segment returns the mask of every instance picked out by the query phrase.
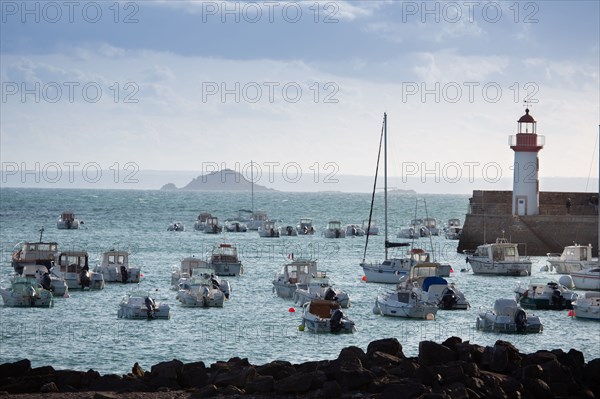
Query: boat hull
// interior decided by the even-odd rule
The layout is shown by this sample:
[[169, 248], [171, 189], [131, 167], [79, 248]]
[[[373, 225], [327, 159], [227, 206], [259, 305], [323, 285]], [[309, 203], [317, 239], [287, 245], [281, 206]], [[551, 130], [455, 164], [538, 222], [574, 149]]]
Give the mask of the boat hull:
[[483, 331], [503, 333], [539, 333], [543, 331], [543, 327], [538, 317], [536, 316], [528, 316], [526, 322], [522, 325], [517, 325], [513, 317], [506, 315], [497, 315], [490, 311], [485, 312], [481, 312], [478, 316], [476, 323], [476, 328]]
[[385, 316], [420, 319], [429, 320], [434, 320], [438, 309], [434, 304], [414, 304], [395, 301], [391, 299], [391, 295], [379, 295], [376, 300], [374, 312]]
[[600, 273], [594, 273], [596, 274], [581, 272], [575, 272], [570, 274], [574, 285], [578, 289], [587, 290], [591, 290], [600, 291]]
[[120, 306], [117, 314], [118, 318], [127, 319], [141, 320], [160, 319], [170, 319], [170, 309], [169, 305], [159, 305], [155, 308], [152, 316], [149, 316], [147, 307], [130, 306], [126, 304], [120, 304]]
[[474, 274], [507, 276], [527, 276], [531, 275], [531, 261], [515, 262], [497, 262], [483, 261], [476, 258], [470, 258], [469, 261]]
[[397, 284], [402, 276], [406, 275], [410, 270], [406, 268], [391, 267], [387, 267], [383, 265], [379, 265], [361, 264], [367, 282], [393, 284]]
[[242, 266], [241, 262], [211, 262], [210, 266], [211, 265], [214, 270], [215, 274], [219, 276], [239, 276], [242, 272]]

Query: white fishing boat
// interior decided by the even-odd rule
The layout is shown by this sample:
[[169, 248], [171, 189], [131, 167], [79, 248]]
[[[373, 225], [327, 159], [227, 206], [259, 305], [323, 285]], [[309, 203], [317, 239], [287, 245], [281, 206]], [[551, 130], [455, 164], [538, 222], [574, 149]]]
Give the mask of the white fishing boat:
[[243, 223], [237, 220], [228, 220], [230, 221], [225, 221], [224, 228], [225, 231], [230, 232], [247, 232], [248, 229], [245, 223]]
[[179, 283], [179, 289], [176, 298], [183, 306], [202, 307], [223, 307], [224, 301], [228, 298], [229, 294], [223, 291], [225, 284], [213, 274], [211, 269], [196, 269], [194, 275], [188, 279]]
[[51, 268], [50, 272], [63, 279], [67, 283], [69, 290], [78, 289], [103, 289], [105, 284], [102, 274], [90, 271], [88, 261], [88, 254], [84, 251], [66, 251], [60, 253], [57, 264]]
[[105, 282], [136, 283], [140, 283], [141, 271], [140, 267], [134, 267], [129, 265], [129, 253], [126, 251], [120, 251], [112, 249], [103, 253], [101, 263], [94, 268], [94, 272], [99, 273], [103, 276]]
[[572, 315], [577, 318], [597, 320], [600, 320], [600, 292], [585, 292], [584, 295], [580, 295], [577, 300], [573, 302], [573, 311]]
[[279, 235], [282, 236], [296, 236], [299, 234], [298, 233], [295, 227], [291, 225], [286, 225], [278, 228]]
[[263, 224], [264, 222], [268, 221], [268, 217], [266, 212], [258, 211], [253, 211], [250, 218], [246, 222], [247, 228], [250, 230], [259, 230]]
[[59, 218], [57, 222], [57, 228], [60, 229], [78, 229], [83, 222], [76, 219], [73, 212], [72, 212], [66, 211], [68, 212], [63, 212], [59, 217]]
[[11, 282], [10, 288], [0, 288], [0, 295], [3, 300], [4, 306], [9, 307], [53, 307], [53, 296], [51, 292], [43, 288], [35, 279], [26, 277], [15, 277]]
[[539, 333], [543, 331], [543, 326], [538, 316], [531, 314], [528, 315], [517, 303], [515, 299], [497, 299], [492, 310], [481, 310], [477, 318], [476, 325], [477, 329], [485, 331], [505, 333]]
[[431, 218], [427, 217], [428, 218], [423, 219], [423, 224], [426, 230], [426, 235], [438, 236], [440, 231], [439, 227], [437, 225], [437, 221], [435, 218]]
[[36, 280], [43, 288], [51, 292], [54, 296], [63, 297], [68, 296], [68, 286], [65, 280], [48, 271], [47, 267], [43, 265], [30, 264], [23, 267], [21, 277], [31, 278]]
[[412, 219], [407, 227], [401, 228], [397, 234], [397, 238], [415, 239], [423, 237], [427, 237], [429, 235], [429, 231], [425, 225], [423, 219], [418, 218], [416, 219]]
[[194, 223], [194, 229], [198, 231], [205, 231], [207, 223], [207, 219], [213, 216], [209, 213], [203, 212], [198, 215], [198, 216], [195, 222]]
[[118, 318], [129, 319], [145, 319], [149, 320], [156, 319], [169, 319], [171, 315], [170, 312], [170, 305], [156, 301], [151, 297], [150, 293], [143, 291], [135, 291], [128, 294], [121, 300], [117, 314]]
[[364, 236], [365, 234], [365, 230], [360, 226], [356, 224], [350, 224], [346, 226], [345, 230], [346, 236]]
[[276, 275], [273, 281], [273, 290], [279, 297], [286, 298], [293, 298], [293, 297], [298, 285], [307, 285], [311, 277], [317, 273], [317, 266], [316, 261], [300, 259], [298, 259], [283, 265], [281, 272]]
[[20, 275], [22, 273], [24, 265], [32, 264], [45, 266], [49, 270], [58, 257], [58, 244], [55, 242], [43, 242], [42, 239], [44, 229], [43, 226], [40, 230], [40, 238], [38, 242], [21, 242], [15, 245], [12, 255], [12, 265], [15, 272]]
[[279, 237], [279, 231], [274, 221], [268, 221], [268, 220], [263, 222], [258, 230], [258, 232], [259, 236], [265, 238], [275, 238]]
[[312, 219], [308, 218], [301, 218], [299, 222], [296, 227], [297, 233], [300, 235], [310, 235], [315, 233], [315, 230]]
[[334, 301], [319, 300], [317, 299], [306, 303], [303, 308], [302, 323], [300, 330], [308, 329], [312, 333], [352, 333], [356, 330], [355, 323], [346, 316], [344, 314], [340, 308], [340, 304]]
[[181, 232], [185, 231], [185, 227], [183, 223], [181, 222], [173, 222], [168, 226], [167, 231], [172, 231]]
[[572, 308], [572, 302], [576, 300], [578, 295], [559, 282], [546, 278], [535, 278], [530, 280], [528, 284], [518, 283], [514, 290], [516, 295], [516, 299], [520, 306], [524, 308], [542, 310], [563, 310]]
[[209, 263], [209, 266], [213, 269], [215, 274], [219, 276], [238, 276], [243, 273], [243, 266], [241, 261], [238, 256], [237, 248], [230, 244], [222, 243], [217, 247], [213, 248]]
[[496, 275], [509, 276], [524, 276], [531, 275], [531, 269], [532, 261], [527, 257], [520, 257], [518, 249], [518, 244], [509, 242], [506, 238], [497, 238], [495, 243], [479, 245], [475, 251], [467, 256], [467, 260], [470, 264], [474, 274]]
[[452, 218], [450, 219], [449, 219], [445, 228], [445, 235], [446, 239], [453, 240], [461, 239], [460, 238], [462, 231], [462, 225], [459, 218]]
[[217, 234], [221, 233], [223, 229], [221, 225], [219, 224], [218, 219], [217, 217], [211, 216], [206, 219], [205, 229], [204, 227], [204, 233], [211, 234]]
[[[180, 261], [180, 265], [178, 269], [172, 271], [171, 276], [171, 284], [172, 288], [177, 290], [179, 289], [178, 285], [184, 280], [187, 280], [195, 274], [196, 269], [201, 269], [203, 270], [209, 268], [209, 266], [207, 262], [194, 257], [186, 257]], [[211, 273], [215, 273], [213, 269], [211, 269]]]
[[346, 230], [342, 228], [341, 223], [340, 221], [336, 220], [332, 220], [330, 221], [329, 221], [325, 229], [324, 231], [323, 229], [322, 235], [326, 238], [345, 238], [346, 234]]
[[315, 299], [321, 299], [338, 302], [342, 308], [346, 308], [350, 306], [350, 300], [348, 294], [345, 292], [334, 288], [329, 279], [325, 271], [317, 271], [314, 276], [311, 276], [306, 284], [297, 284], [297, 288], [293, 296], [294, 302], [300, 306]]
[[389, 316], [430, 320], [434, 320], [438, 309], [436, 304], [423, 299], [423, 294], [421, 288], [406, 286], [402, 284], [398, 284], [396, 290], [380, 294], [377, 296], [373, 310], [373, 313]]
[[578, 272], [572, 272], [570, 275], [574, 284], [575, 288], [585, 290], [600, 290], [600, 267], [597, 266], [582, 270]]
[[547, 255], [547, 261], [549, 269], [554, 271], [559, 274], [569, 274], [573, 272], [577, 272], [598, 265], [598, 261], [592, 259], [592, 245], [583, 246], [576, 244], [575, 245], [565, 246], [561, 254], [549, 253]]
[[375, 221], [371, 220], [369, 224], [369, 222], [368, 218], [367, 220], [363, 220], [361, 228], [365, 231], [365, 234], [370, 235], [378, 235], [379, 233], [379, 228], [376, 224]]

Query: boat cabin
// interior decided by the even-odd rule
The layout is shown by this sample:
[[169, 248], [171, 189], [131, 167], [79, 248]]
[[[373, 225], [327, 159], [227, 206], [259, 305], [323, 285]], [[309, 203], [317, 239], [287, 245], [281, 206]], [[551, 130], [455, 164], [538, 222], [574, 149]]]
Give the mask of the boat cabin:
[[211, 262], [215, 263], [222, 262], [237, 262], [239, 261], [237, 252], [237, 248], [229, 244], [220, 244], [216, 251], [214, 249], [211, 258]]
[[449, 219], [448, 222], [447, 226], [450, 227], [459, 227], [461, 226], [460, 221], [460, 219], [456, 218], [451, 218], [453, 219]]
[[24, 263], [39, 263], [39, 261], [46, 261], [42, 264], [49, 266], [51, 261], [54, 261], [56, 257], [58, 249], [58, 244], [55, 242], [35, 242], [33, 243], [25, 242], [19, 250], [14, 253], [13, 260]]
[[115, 267], [119, 268], [122, 266], [128, 267], [128, 252], [124, 251], [111, 250], [103, 253], [102, 265], [104, 266]]
[[477, 247], [474, 256], [478, 256], [485, 257], [496, 262], [506, 261], [510, 262], [519, 261], [518, 245], [515, 243], [510, 243], [504, 238], [498, 238], [494, 244], [485, 244]]
[[589, 244], [585, 246], [576, 245], [570, 246], [566, 246], [563, 251], [560, 257], [560, 260], [569, 261], [592, 261], [592, 246], [593, 245]]
[[304, 260], [297, 260], [292, 263], [284, 265], [283, 276], [285, 280], [290, 284], [294, 284], [301, 283], [305, 284], [311, 277], [317, 273], [317, 268], [316, 261]]
[[62, 252], [59, 257], [58, 265], [61, 272], [72, 273], [78, 273], [85, 267], [89, 268], [88, 261], [88, 253], [84, 251], [70, 251], [66, 252]]
[[332, 230], [340, 230], [341, 228], [341, 222], [339, 221], [330, 221], [329, 223], [328, 221], [327, 229]]
[[74, 222], [75, 219], [74, 214], [73, 212], [63, 212], [61, 215], [61, 220], [65, 222]]

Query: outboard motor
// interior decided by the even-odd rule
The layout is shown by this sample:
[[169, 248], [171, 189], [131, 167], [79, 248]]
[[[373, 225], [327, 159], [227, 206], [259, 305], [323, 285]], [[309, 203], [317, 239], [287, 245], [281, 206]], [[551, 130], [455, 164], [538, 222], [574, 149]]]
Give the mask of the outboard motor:
[[127, 269], [124, 264], [120, 266], [121, 277], [122, 283], [126, 283], [128, 282], [129, 274]]
[[330, 287], [329, 287], [326, 292], [324, 298], [326, 300], [333, 301], [337, 301], [337, 296], [335, 291]]
[[156, 316], [154, 316], [155, 308], [156, 308], [154, 300], [150, 297], [146, 297], [144, 302], [147, 309], [147, 317], [148, 319], [152, 319]]
[[452, 309], [457, 302], [457, 296], [454, 290], [450, 288], [446, 288], [443, 293], [439, 303], [438, 305], [440, 309], [447, 310]]
[[87, 287], [89, 288], [91, 284], [91, 280], [89, 272], [89, 268], [90, 267], [84, 266], [80, 272], [79, 275], [80, 284], [82, 288], [82, 290], [86, 288]]
[[516, 324], [517, 332], [524, 332], [526, 328], [527, 317], [525, 311], [522, 309], [518, 309], [515, 314], [514, 319], [514, 320]]
[[215, 276], [213, 275], [215, 274], [211, 274], [210, 278], [213, 289], [220, 289], [220, 285]]
[[40, 283], [43, 288], [50, 291], [54, 291], [53, 290], [51, 283], [51, 278], [49, 273], [47, 272], [46, 271], [43, 275], [43, 276]]
[[340, 236], [340, 231], [339, 229], [335, 229], [335, 238], [339, 238]]
[[559, 310], [563, 308], [564, 302], [563, 304], [564, 298], [561, 292], [556, 287], [553, 291], [551, 299], [551, 307]]
[[343, 327], [343, 314], [342, 310], [336, 309], [333, 313], [330, 319], [330, 329], [333, 333], [341, 331]]
[[290, 236], [292, 235], [292, 228], [291, 226], [287, 226], [287, 235]]

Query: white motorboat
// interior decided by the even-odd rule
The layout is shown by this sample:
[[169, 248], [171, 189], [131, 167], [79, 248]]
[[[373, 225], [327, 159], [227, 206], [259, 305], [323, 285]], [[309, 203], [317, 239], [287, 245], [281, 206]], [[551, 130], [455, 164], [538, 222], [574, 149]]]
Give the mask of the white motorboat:
[[22, 277], [15, 277], [11, 282], [10, 288], [0, 288], [0, 294], [6, 307], [53, 307], [53, 296], [51, 292], [43, 288], [34, 278]]
[[230, 220], [225, 222], [224, 226], [224, 230], [228, 232], [247, 232], [248, 229], [245, 223], [243, 223], [237, 220]]
[[79, 220], [75, 218], [75, 217], [73, 212], [66, 211], [68, 212], [63, 212], [59, 217], [58, 221], [57, 222], [57, 228], [60, 229], [78, 229], [83, 222], [83, 221], [80, 222]]
[[554, 270], [557, 274], [569, 274], [573, 272], [577, 272], [598, 265], [598, 261], [592, 259], [592, 245], [583, 246], [575, 244], [576, 245], [565, 246], [561, 254], [549, 253], [547, 255], [547, 262], [550, 270]]
[[346, 308], [350, 306], [350, 300], [348, 294], [343, 291], [335, 289], [324, 271], [317, 271], [315, 275], [310, 277], [306, 284], [297, 284], [297, 288], [293, 296], [295, 302], [301, 306], [310, 301], [316, 299], [321, 299], [338, 302], [342, 308]]
[[346, 226], [345, 231], [346, 236], [364, 236], [365, 234], [365, 230], [360, 226], [356, 224], [351, 224]]
[[129, 265], [129, 253], [126, 251], [120, 251], [112, 249], [103, 253], [102, 259], [101, 263], [94, 268], [94, 272], [102, 274], [105, 282], [140, 283], [141, 271], [139, 267], [134, 267]]
[[514, 290], [518, 304], [524, 308], [542, 310], [563, 310], [572, 308], [572, 302], [576, 300], [578, 295], [562, 284], [551, 279], [545, 278], [536, 278], [530, 280], [528, 284], [524, 284], [518, 283]]
[[401, 228], [397, 234], [397, 238], [415, 239], [429, 236], [429, 231], [425, 225], [423, 219], [418, 218], [416, 219], [412, 219], [408, 227]]
[[181, 260], [179, 269], [173, 271], [171, 275], [171, 284], [172, 288], [178, 290], [179, 283], [190, 278], [196, 273], [196, 269], [201, 269], [203, 270], [209, 268], [212, 274], [215, 271], [209, 267], [208, 263], [204, 261], [194, 257], [187, 257]]
[[219, 279], [213, 274], [211, 269], [196, 269], [194, 275], [188, 279], [179, 283], [179, 289], [176, 298], [183, 306], [204, 307], [223, 307], [224, 302], [229, 296], [229, 291], [225, 292], [224, 291], [227, 284]]
[[43, 226], [40, 230], [40, 240], [37, 242], [21, 242], [16, 245], [15, 246], [12, 256], [12, 266], [17, 274], [22, 274], [24, 265], [29, 264], [43, 265], [49, 270], [58, 257], [58, 244], [55, 242], [43, 242], [42, 239], [44, 229]]
[[205, 231], [207, 223], [207, 219], [213, 216], [209, 213], [203, 212], [198, 215], [198, 216], [195, 222], [194, 223], [194, 229], [198, 231]]
[[354, 322], [344, 315], [340, 308], [340, 304], [334, 301], [329, 301], [316, 299], [305, 304], [303, 308], [302, 324], [299, 330], [304, 330], [305, 328], [314, 333], [352, 333], [356, 330]]
[[67, 251], [59, 253], [58, 264], [52, 267], [50, 271], [58, 277], [64, 279], [70, 290], [77, 289], [103, 289], [105, 284], [104, 279], [101, 273], [94, 272], [90, 271], [88, 261], [88, 254], [84, 251]]
[[170, 312], [170, 306], [167, 304], [155, 301], [148, 292], [140, 291], [135, 291], [128, 294], [121, 300], [117, 314], [118, 318], [131, 319], [145, 319], [149, 320], [156, 319], [169, 319], [171, 315]]
[[213, 269], [215, 274], [219, 276], [238, 276], [243, 273], [243, 266], [238, 256], [237, 248], [230, 244], [221, 243], [218, 247], [214, 248], [210, 259], [209, 266]]
[[365, 234], [370, 235], [378, 235], [379, 233], [379, 228], [376, 224], [375, 221], [371, 220], [369, 224], [369, 222], [368, 218], [367, 220], [363, 220], [361, 228], [365, 231]]
[[397, 284], [402, 276], [408, 275], [413, 267], [417, 265], [426, 266], [435, 272], [429, 276], [448, 277], [452, 269], [450, 265], [432, 261], [429, 253], [420, 248], [414, 248], [407, 251], [403, 258], [398, 258], [388, 259], [379, 264], [373, 264], [361, 263], [367, 282], [385, 283], [392, 284]]
[[185, 231], [185, 227], [183, 223], [181, 222], [173, 222], [168, 226], [167, 231], [172, 231], [181, 232]]
[[576, 272], [572, 272], [570, 275], [574, 284], [575, 288], [585, 290], [600, 290], [600, 267], [596, 266]]
[[336, 220], [332, 220], [330, 221], [329, 221], [325, 229], [322, 233], [322, 235], [326, 238], [345, 238], [346, 234], [346, 230], [342, 228], [341, 223], [340, 221]]
[[493, 310], [482, 310], [477, 317], [476, 328], [480, 330], [486, 331], [506, 333], [539, 333], [543, 331], [543, 326], [538, 316], [531, 314], [528, 315], [517, 303], [515, 299], [497, 299], [494, 304]]
[[600, 292], [585, 292], [584, 295], [580, 295], [577, 300], [572, 303], [573, 307], [573, 316], [577, 318], [587, 319], [600, 320]]
[[315, 233], [315, 230], [312, 219], [308, 218], [301, 218], [299, 222], [296, 227], [297, 233], [300, 235], [310, 235]]
[[435, 218], [431, 218], [427, 217], [428, 218], [423, 219], [423, 224], [426, 230], [426, 235], [438, 236], [440, 231], [439, 227], [437, 226], [437, 222]]
[[298, 233], [295, 227], [291, 225], [285, 225], [287, 226], [282, 226], [278, 228], [279, 235], [282, 236], [296, 236], [299, 234]]
[[277, 227], [276, 226], [274, 221], [267, 221], [269, 220], [262, 222], [261, 226], [258, 229], [258, 233], [260, 237], [262, 237], [267, 238], [265, 237], [275, 238], [279, 237], [279, 231]]
[[451, 240], [455, 240], [460, 239], [460, 238], [462, 231], [462, 225], [459, 218], [452, 218], [450, 219], [449, 219], [445, 228], [445, 238]]
[[471, 307], [463, 292], [459, 290], [454, 282], [449, 284], [444, 278], [436, 276], [429, 276], [424, 279], [420, 286], [423, 291], [426, 295], [427, 301], [436, 304], [440, 310], [465, 310]]
[[273, 281], [273, 290], [279, 297], [288, 298], [293, 298], [295, 292], [298, 286], [307, 285], [311, 277], [317, 273], [317, 268], [316, 261], [300, 259], [297, 259], [283, 266], [281, 272], [276, 275]]
[[421, 289], [417, 287], [404, 286], [403, 284], [398, 284], [396, 290], [378, 295], [373, 310], [374, 314], [380, 314], [386, 316], [391, 316], [407, 318], [413, 318], [429, 320], [434, 320], [438, 309], [436, 304], [423, 299], [423, 293]]
[[68, 286], [65, 280], [48, 271], [45, 265], [38, 265], [32, 264], [30, 265], [24, 265], [21, 277], [32, 278], [36, 280], [43, 288], [51, 292], [55, 296], [64, 297], [68, 297]]
[[256, 211], [252, 212], [251, 217], [246, 222], [247, 228], [250, 230], [259, 230], [263, 224], [264, 222], [268, 221], [268, 217], [266, 212], [259, 211]]
[[211, 216], [206, 219], [206, 224], [204, 229], [204, 233], [211, 234], [217, 234], [221, 233], [223, 229], [221, 225], [219, 224], [218, 219], [217, 217]]
[[531, 275], [531, 267], [532, 263], [529, 258], [519, 256], [518, 244], [509, 242], [506, 238], [497, 238], [495, 243], [479, 245], [475, 251], [467, 256], [467, 260], [471, 265], [474, 274], [498, 275], [507, 276], [524, 276]]

